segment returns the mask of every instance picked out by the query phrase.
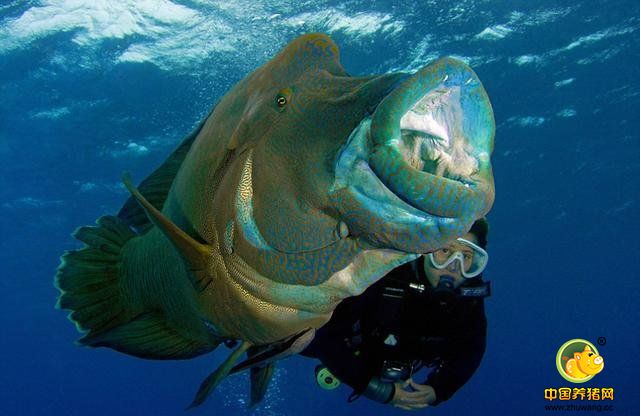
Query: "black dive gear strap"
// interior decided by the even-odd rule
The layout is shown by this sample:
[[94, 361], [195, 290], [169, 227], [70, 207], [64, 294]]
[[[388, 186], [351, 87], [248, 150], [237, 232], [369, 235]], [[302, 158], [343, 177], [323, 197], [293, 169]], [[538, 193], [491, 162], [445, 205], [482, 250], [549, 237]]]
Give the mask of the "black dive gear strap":
[[485, 298], [491, 296], [491, 281], [486, 281], [481, 280], [477, 283], [472, 285], [461, 285], [458, 289], [460, 296], [469, 298], [473, 297], [478, 298]]
[[491, 286], [490, 281], [485, 281], [480, 278], [473, 278], [465, 279], [462, 285], [455, 288], [453, 276], [444, 275], [441, 276], [437, 286], [431, 290], [432, 296], [432, 300], [443, 306], [447, 305], [452, 306], [457, 302], [464, 299], [482, 299], [491, 296]]

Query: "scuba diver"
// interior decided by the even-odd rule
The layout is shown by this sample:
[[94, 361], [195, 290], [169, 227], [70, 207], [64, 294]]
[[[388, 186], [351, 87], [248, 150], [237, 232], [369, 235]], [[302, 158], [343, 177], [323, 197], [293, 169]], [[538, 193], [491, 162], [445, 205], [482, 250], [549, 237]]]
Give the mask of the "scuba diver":
[[[468, 381], [479, 365], [485, 350], [486, 332], [486, 319], [484, 309], [484, 298], [490, 295], [490, 285], [481, 278], [488, 260], [487, 245], [488, 222], [483, 218], [476, 221], [468, 233], [447, 246], [394, 269], [360, 295], [346, 299], [338, 305], [330, 321], [318, 330], [313, 342], [300, 354], [319, 359], [323, 365], [316, 367], [316, 378], [321, 387], [328, 389], [338, 387], [340, 380], [355, 390], [349, 398], [350, 402], [361, 396], [407, 410], [434, 406], [447, 400]], [[413, 380], [413, 375], [423, 367], [431, 368], [427, 378], [421, 385]]]

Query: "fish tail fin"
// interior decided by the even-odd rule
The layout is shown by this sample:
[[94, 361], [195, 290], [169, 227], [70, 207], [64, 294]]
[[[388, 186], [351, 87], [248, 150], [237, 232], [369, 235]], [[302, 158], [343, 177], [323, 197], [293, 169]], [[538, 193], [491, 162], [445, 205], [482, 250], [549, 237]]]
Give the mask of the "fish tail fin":
[[78, 250], [71, 250], [64, 253], [55, 278], [55, 285], [60, 292], [56, 308], [70, 310], [69, 318], [76, 326], [80, 332], [86, 332], [86, 336], [79, 340], [79, 344], [90, 345], [89, 339], [130, 321], [136, 314], [127, 310], [119, 280], [122, 249], [126, 243], [136, 235], [124, 221], [114, 216], [102, 216], [96, 222], [98, 226], [86, 226], [78, 228], [72, 235], [86, 245]]
[[183, 330], [170, 323], [161, 311], [142, 310], [130, 302], [126, 285], [121, 283], [127, 242], [138, 236], [124, 220], [114, 216], [103, 216], [96, 221], [97, 226], [78, 227], [73, 236], [86, 244], [82, 249], [67, 251], [62, 257], [55, 279], [55, 286], [61, 291], [56, 308], [70, 310], [69, 318], [84, 335], [78, 340], [79, 344], [92, 347], [107, 347], [123, 353], [146, 359], [187, 359], [213, 350], [221, 341], [217, 336], [207, 331], [205, 325], [198, 321], [202, 327], [192, 331]]

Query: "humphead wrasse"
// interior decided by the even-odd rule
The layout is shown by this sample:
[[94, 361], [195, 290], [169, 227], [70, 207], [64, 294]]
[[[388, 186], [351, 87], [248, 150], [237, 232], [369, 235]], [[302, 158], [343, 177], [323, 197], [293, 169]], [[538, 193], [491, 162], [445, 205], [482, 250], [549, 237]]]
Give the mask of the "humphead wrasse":
[[[103, 346], [146, 359], [187, 359], [213, 350], [221, 343], [242, 342], [235, 352], [205, 381], [193, 405], [199, 404], [226, 374], [250, 367], [257, 397], [263, 392], [276, 359], [300, 351], [313, 337], [314, 330], [326, 323], [340, 300], [359, 294], [395, 267], [442, 246], [465, 233], [477, 218], [484, 216], [494, 203], [494, 185], [491, 164], [495, 126], [491, 105], [481, 82], [467, 65], [450, 57], [437, 60], [413, 74], [401, 73], [353, 77], [341, 67], [338, 48], [326, 35], [310, 34], [295, 39], [274, 58], [244, 78], [223, 96], [200, 126], [137, 188], [126, 175], [124, 181], [132, 195], [117, 215], [100, 217], [96, 226], [80, 227], [73, 235], [87, 245], [64, 254], [55, 280], [60, 292], [58, 307], [71, 311], [70, 318], [85, 335], [78, 342], [91, 347]], [[246, 362], [233, 366], [246, 351]]]

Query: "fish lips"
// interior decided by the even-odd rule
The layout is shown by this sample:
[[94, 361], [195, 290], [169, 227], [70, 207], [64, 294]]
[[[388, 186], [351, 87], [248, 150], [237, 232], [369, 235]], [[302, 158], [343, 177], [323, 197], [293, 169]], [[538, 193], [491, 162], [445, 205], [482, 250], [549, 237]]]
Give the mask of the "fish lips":
[[449, 57], [438, 60], [426, 66], [401, 82], [378, 104], [372, 118], [371, 137], [375, 145], [397, 145], [406, 131], [413, 131], [441, 140], [446, 147], [451, 147], [458, 141], [464, 142], [466, 149], [477, 158], [489, 157], [493, 150], [493, 141], [495, 133], [495, 123], [492, 108], [487, 94], [474, 71], [462, 61]]
[[466, 231], [476, 219], [486, 214], [491, 208], [495, 193], [490, 159], [495, 131], [493, 111], [486, 92], [477, 76], [465, 63], [452, 58], [443, 58], [427, 66], [400, 82], [377, 106], [371, 117], [366, 117], [353, 132], [339, 153], [336, 165], [336, 181], [331, 193], [350, 230], [367, 237], [374, 245], [412, 252], [429, 252]]

